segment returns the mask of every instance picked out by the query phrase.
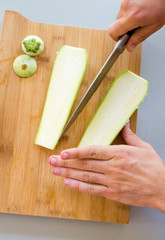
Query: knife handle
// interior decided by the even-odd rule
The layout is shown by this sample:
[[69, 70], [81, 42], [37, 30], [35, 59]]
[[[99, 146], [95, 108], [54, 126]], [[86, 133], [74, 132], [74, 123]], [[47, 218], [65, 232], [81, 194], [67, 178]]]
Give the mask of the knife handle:
[[126, 33], [129, 37], [130, 38], [132, 36], [136, 29], [132, 29], [132, 30]]
[[132, 35], [134, 33], [135, 29], [132, 30], [121, 36], [116, 44], [115, 49], [116, 49], [121, 52], [123, 52], [129, 39]]

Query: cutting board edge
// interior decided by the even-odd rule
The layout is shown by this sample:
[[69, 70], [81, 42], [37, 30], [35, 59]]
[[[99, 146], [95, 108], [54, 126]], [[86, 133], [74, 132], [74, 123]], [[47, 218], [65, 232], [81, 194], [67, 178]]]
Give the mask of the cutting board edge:
[[[14, 212], [6, 211], [1, 210], [0, 213], [3, 214], [13, 215], [22, 216], [39, 217], [49, 218], [54, 219], [52, 218], [59, 219], [67, 220], [82, 221], [93, 222], [93, 223], [97, 222], [98, 223], [116, 223], [125, 224], [129, 224], [130, 216], [128, 216], [128, 220], [124, 221], [107, 220], [107, 221], [105, 220], [103, 221], [95, 219], [84, 219], [86, 218], [79, 219], [81, 218], [77, 219], [78, 218], [71, 216], [73, 217], [66, 217], [68, 216], [63, 217], [59, 216], [48, 216], [40, 214], [41, 215], [37, 214], [19, 213]], [[129, 207], [130, 209], [130, 206]]]
[[[8, 14], [15, 14], [20, 17], [25, 19], [25, 20], [29, 21], [33, 23], [36, 23], [41, 24], [39, 23], [46, 25], [53, 25], [65, 27], [79, 28], [83, 29], [87, 29], [96, 31], [101, 32], [99, 31], [106, 32], [107, 32], [108, 35], [108, 33], [106, 29], [93, 28], [80, 26], [67, 25], [63, 24], [49, 23], [41, 22], [34, 20], [29, 19], [29, 18], [24, 16], [24, 15], [19, 12], [14, 10], [10, 10], [6, 9], [7, 10], [4, 10], [3, 16], [2, 27], [1, 29], [3, 30], [4, 19]], [[2, 31], [1, 30], [1, 34], [0, 36], [2, 35]], [[1, 37], [0, 39], [1, 41]]]

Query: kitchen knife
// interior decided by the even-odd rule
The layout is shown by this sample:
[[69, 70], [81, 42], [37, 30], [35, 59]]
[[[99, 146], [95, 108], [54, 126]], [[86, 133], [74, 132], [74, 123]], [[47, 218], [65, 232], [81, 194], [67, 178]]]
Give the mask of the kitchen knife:
[[63, 135], [70, 127], [75, 120], [79, 115], [86, 105], [90, 99], [101, 83], [106, 75], [109, 71], [120, 55], [124, 50], [128, 41], [128, 40], [133, 33], [135, 31], [133, 30], [129, 32], [120, 37], [114, 48], [112, 52], [95, 78], [88, 89], [77, 107], [67, 123], [66, 124], [61, 134], [59, 140]]

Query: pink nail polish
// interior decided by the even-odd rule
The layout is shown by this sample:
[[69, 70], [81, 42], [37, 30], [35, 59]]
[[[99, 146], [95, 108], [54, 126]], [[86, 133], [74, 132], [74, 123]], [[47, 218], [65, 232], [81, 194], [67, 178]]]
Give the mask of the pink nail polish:
[[137, 45], [133, 44], [129, 46], [129, 51], [131, 51], [132, 52], [136, 46]]
[[69, 158], [69, 154], [67, 152], [63, 152], [65, 153], [62, 153], [62, 159], [68, 159]]
[[54, 157], [53, 156], [50, 160], [50, 162], [52, 165], [56, 164], [56, 158]]
[[60, 172], [60, 168], [55, 167], [54, 169], [54, 173], [57, 174], [61, 173]]
[[64, 184], [69, 185], [70, 185], [71, 181], [70, 179], [64, 179]]

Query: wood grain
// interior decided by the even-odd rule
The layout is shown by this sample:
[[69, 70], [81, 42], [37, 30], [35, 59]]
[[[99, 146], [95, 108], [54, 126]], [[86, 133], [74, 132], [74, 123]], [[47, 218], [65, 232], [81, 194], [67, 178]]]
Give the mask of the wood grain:
[[[54, 151], [48, 150], [34, 144], [34, 140], [39, 124], [44, 104], [53, 64], [57, 52], [60, 48], [64, 44], [87, 49], [89, 62], [85, 76], [72, 110], [74, 110], [85, 92], [112, 50], [115, 44], [110, 38], [106, 30], [100, 30], [40, 23], [34, 22], [27, 19], [17, 12], [11, 11], [5, 11], [3, 22], [0, 44], [0, 149], [0, 212], [19, 214], [43, 216], [109, 222], [128, 223], [129, 219], [129, 206], [99, 197], [77, 192], [68, 188], [63, 185], [63, 178], [55, 177], [51, 172], [51, 168], [48, 163], [48, 157], [53, 154], [59, 154], [63, 149], [77, 146], [87, 126], [95, 112], [98, 106], [114, 79], [124, 70], [129, 69], [137, 74], [140, 74], [141, 45], [131, 54], [126, 51], [119, 58], [97, 91], [76, 121], [60, 141]], [[31, 77], [27, 79], [19, 78], [13, 71], [12, 65], [14, 58], [22, 53], [21, 46], [21, 42], [26, 36], [33, 34], [41, 37], [45, 43], [45, 49], [42, 54], [35, 58], [38, 65], [37, 72]], [[131, 117], [131, 127], [135, 132], [137, 113]], [[123, 142], [120, 134], [113, 143], [119, 144]]]

